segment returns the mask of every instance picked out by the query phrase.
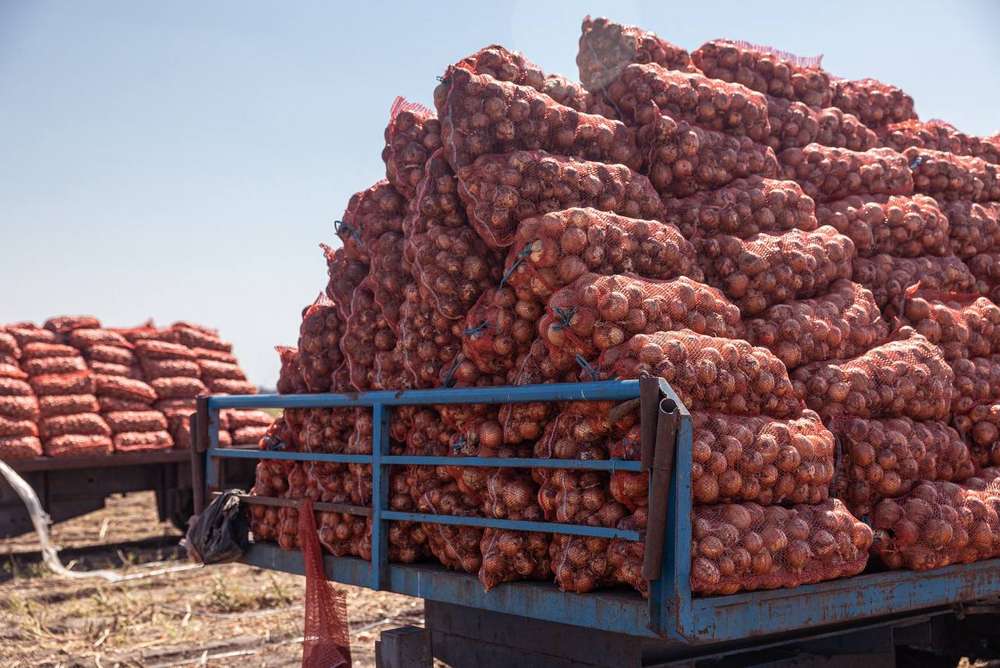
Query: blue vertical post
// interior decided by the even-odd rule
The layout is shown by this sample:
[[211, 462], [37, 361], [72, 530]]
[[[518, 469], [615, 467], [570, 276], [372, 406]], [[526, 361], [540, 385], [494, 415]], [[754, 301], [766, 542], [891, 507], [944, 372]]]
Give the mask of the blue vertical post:
[[663, 630], [674, 639], [684, 640], [693, 627], [692, 596], [690, 585], [692, 526], [692, 448], [693, 432], [690, 414], [682, 409], [677, 436], [677, 447], [674, 470], [670, 486], [670, 507], [665, 538], [663, 569], [660, 579], [666, 582], [665, 603], [661, 611], [664, 615]]
[[388, 552], [388, 527], [382, 517], [382, 512], [388, 508], [390, 485], [389, 466], [382, 463], [382, 456], [390, 454], [389, 428], [390, 412], [389, 407], [377, 401], [373, 406], [372, 481], [372, 512], [371, 589], [382, 590], [387, 583], [389, 557]]
[[[208, 426], [209, 448], [211, 450], [218, 448], [219, 444], [220, 414], [220, 408], [212, 406], [209, 402], [208, 415]], [[205, 477], [208, 488], [218, 490], [219, 488], [219, 464], [214, 457], [206, 454], [206, 472]]]

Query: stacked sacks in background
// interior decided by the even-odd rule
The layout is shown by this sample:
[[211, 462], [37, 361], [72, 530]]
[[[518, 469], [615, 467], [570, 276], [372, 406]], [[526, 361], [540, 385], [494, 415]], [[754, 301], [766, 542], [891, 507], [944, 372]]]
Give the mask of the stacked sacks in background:
[[[173, 324], [170, 330], [176, 342], [190, 349], [199, 368], [199, 376], [211, 394], [256, 394], [256, 387], [248, 381], [236, 358], [232, 353], [232, 344], [220, 338], [217, 330], [185, 322]], [[256, 438], [247, 442], [257, 442]]]
[[[171, 434], [178, 446], [189, 445], [189, 416], [196, 411], [196, 398], [209, 392], [200, 377], [200, 368], [195, 354], [185, 345], [174, 342], [175, 336], [168, 330], [162, 332], [152, 332], [150, 338], [140, 338], [134, 342], [136, 355], [139, 359], [145, 377], [156, 393], [155, 407], [167, 417]], [[228, 431], [220, 429], [219, 444], [224, 447], [230, 446], [232, 442]]]
[[20, 368], [19, 361], [22, 354], [18, 339], [11, 333], [0, 328], [0, 459], [8, 460], [42, 455], [42, 446], [38, 436], [37, 420], [39, 416], [38, 401], [28, 380], [28, 375]]

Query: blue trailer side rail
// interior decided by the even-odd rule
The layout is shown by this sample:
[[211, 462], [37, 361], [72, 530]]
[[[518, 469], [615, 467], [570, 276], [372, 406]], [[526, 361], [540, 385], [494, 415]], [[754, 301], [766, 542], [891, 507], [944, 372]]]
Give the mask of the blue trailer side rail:
[[[511, 582], [485, 592], [475, 575], [449, 571], [438, 565], [389, 563], [386, 522], [402, 520], [469, 525], [637, 540], [644, 537], [637, 532], [597, 527], [396, 512], [388, 508], [389, 466], [413, 464], [526, 468], [541, 467], [629, 471], [645, 470], [640, 462], [620, 460], [584, 461], [576, 460], [419, 457], [389, 454], [388, 420], [393, 406], [561, 401], [625, 401], [640, 398], [640, 380], [505, 387], [332, 394], [217, 396], [200, 399], [193, 459], [202, 467], [205, 490], [217, 489], [217, 458], [283, 459], [372, 464], [373, 476], [373, 507], [348, 511], [372, 516], [372, 561], [326, 556], [326, 571], [331, 580], [448, 603], [629, 635], [695, 644], [723, 642], [837, 625], [923, 610], [938, 609], [1000, 595], [1000, 559], [918, 573], [903, 571], [875, 573], [794, 588], [695, 598], [690, 590], [691, 536], [691, 417], [667, 383], [655, 380], [659, 396], [677, 408], [676, 454], [670, 477], [659, 577], [651, 578], [648, 601], [634, 593], [615, 590], [578, 594], [561, 593], [551, 582]], [[218, 448], [218, 411], [224, 408], [338, 408], [369, 407], [373, 410], [373, 454], [351, 455], [234, 450]], [[255, 544], [243, 560], [259, 567], [302, 574], [302, 553], [282, 550], [273, 544]]]

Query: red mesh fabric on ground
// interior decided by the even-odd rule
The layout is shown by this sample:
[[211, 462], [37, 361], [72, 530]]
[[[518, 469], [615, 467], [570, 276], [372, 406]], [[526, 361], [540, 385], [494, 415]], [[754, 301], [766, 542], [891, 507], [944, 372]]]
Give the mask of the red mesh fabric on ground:
[[508, 246], [512, 243], [519, 222], [534, 216], [574, 207], [591, 207], [641, 219], [658, 218], [662, 206], [659, 196], [647, 178], [621, 165], [612, 165], [547, 154], [543, 151], [514, 151], [506, 154], [481, 156], [474, 163], [458, 170], [459, 194], [465, 204], [470, 222], [487, 243], [496, 248]]
[[737, 179], [753, 176], [777, 177], [780, 170], [775, 154], [768, 146], [756, 143], [748, 137], [737, 137], [696, 127], [685, 121], [676, 121], [668, 115], [661, 115], [638, 131], [638, 141], [645, 154], [645, 169], [653, 186], [664, 199], [672, 197], [687, 197], [700, 191], [709, 190], [724, 186]]
[[708, 595], [727, 595], [742, 591], [791, 587], [855, 575], [865, 569], [872, 540], [872, 529], [854, 518], [839, 500], [834, 499], [813, 505], [797, 505], [791, 508], [776, 506], [763, 507], [754, 503], [694, 507], [691, 583], [692, 592]]
[[1000, 147], [982, 138], [965, 134], [949, 124], [938, 119], [925, 122], [913, 119], [891, 124], [881, 129], [879, 134], [884, 146], [900, 151], [912, 146], [980, 158], [990, 163], [996, 164], [1000, 163]]
[[[345, 254], [349, 259], [368, 263], [374, 253], [373, 246], [380, 236], [387, 232], [402, 232], [402, 222], [406, 206], [406, 199], [385, 180], [381, 180], [367, 190], [356, 193], [350, 199], [342, 221], [338, 224], [337, 233], [343, 243]], [[338, 295], [330, 295], [335, 302], [339, 302]]]
[[855, 357], [886, 341], [889, 334], [889, 326], [883, 318], [871, 292], [858, 284], [842, 278], [831, 285], [828, 293], [812, 299], [798, 300], [772, 306], [755, 318], [745, 321], [745, 338], [754, 345], [769, 348], [791, 370], [799, 366], [814, 362]]
[[576, 61], [582, 83], [589, 91], [598, 91], [613, 81], [631, 63], [654, 63], [671, 70], [697, 71], [691, 64], [691, 58], [687, 51], [680, 47], [672, 44], [652, 33], [633, 26], [619, 24], [602, 17], [592, 19], [588, 16], [583, 20], [582, 29]]
[[906, 297], [902, 311], [902, 321], [912, 326], [932, 343], [939, 345], [946, 360], [979, 357], [1000, 353], [1000, 307], [988, 299], [971, 295], [918, 292], [914, 295]]
[[796, 180], [806, 193], [819, 203], [841, 199], [855, 195], [908, 195], [914, 192], [913, 176], [907, 158], [902, 154], [890, 149], [879, 148], [861, 152], [829, 147], [814, 143], [801, 148], [790, 148], [779, 153], [783, 178]]
[[872, 291], [876, 301], [883, 310], [892, 307], [888, 315], [901, 313], [903, 299], [910, 290], [928, 290], [949, 293], [969, 293], [975, 289], [977, 281], [966, 264], [954, 256], [940, 257], [899, 258], [884, 254], [867, 258], [855, 257], [853, 265], [853, 280]]
[[882, 253], [900, 257], [915, 257], [927, 255], [942, 256], [951, 254], [949, 247], [949, 221], [934, 199], [923, 195], [903, 196], [883, 196], [854, 196], [817, 206], [816, 215], [819, 225], [829, 225], [851, 238], [860, 257], [868, 257]]
[[959, 258], [971, 258], [980, 253], [986, 253], [1000, 248], [1000, 203], [976, 203], [968, 201], [941, 201], [941, 208], [949, 222], [949, 236], [951, 252]]
[[299, 514], [299, 541], [302, 547], [306, 579], [304, 632], [302, 668], [350, 668], [351, 664], [349, 629], [346, 608], [346, 598], [343, 592], [336, 590], [327, 580], [314, 517], [312, 502], [308, 497], [302, 503], [302, 510]]
[[[602, 353], [596, 365], [599, 379], [614, 378], [626, 379], [639, 377], [643, 372], [666, 379], [687, 407], [697, 410], [710, 410], [737, 415], [768, 415], [779, 418], [797, 416], [802, 406], [794, 392], [784, 365], [765, 348], [754, 347], [742, 340], [718, 338], [683, 331], [636, 335], [625, 343]], [[590, 372], [583, 371], [580, 378], [590, 380]]]
[[863, 151], [880, 146], [877, 134], [861, 122], [858, 118], [835, 107], [817, 109], [802, 103], [767, 95], [767, 113], [771, 132], [770, 136], [761, 141], [777, 152], [788, 148], [803, 147], [814, 142], [826, 146], [846, 148], [855, 151]]
[[425, 164], [430, 155], [441, 146], [441, 127], [433, 111], [421, 105], [410, 102], [401, 97], [397, 97], [392, 104], [389, 123], [384, 132], [385, 145], [382, 152], [382, 158], [386, 168], [386, 177], [389, 182], [400, 194], [409, 199], [415, 196], [417, 185], [423, 177]]
[[898, 335], [907, 337], [881, 345], [852, 360], [815, 363], [797, 368], [791, 374], [796, 394], [825, 419], [849, 416], [866, 418], [887, 417], [909, 417], [916, 420], [946, 420], [949, 414], [955, 376], [943, 357], [939, 348], [909, 328], [904, 328]]
[[878, 502], [885, 498], [896, 498], [907, 493], [922, 480], [962, 481], [973, 476], [976, 466], [971, 457], [969, 449], [955, 430], [941, 422], [916, 422], [908, 418], [876, 419], [851, 418], [834, 422], [832, 428], [839, 437], [843, 452], [834, 488], [835, 495], [845, 501], [853, 513], [860, 517], [869, 514]]
[[698, 240], [699, 259], [705, 272], [707, 282], [717, 287], [738, 306], [745, 316], [760, 314], [770, 306], [796, 298], [812, 297], [824, 293], [836, 280], [851, 278], [855, 247], [849, 238], [836, 232], [832, 227], [824, 226], [813, 232], [793, 230], [777, 236], [760, 234], [745, 240], [723, 235]]
[[641, 157], [636, 145], [634, 132], [621, 123], [598, 115], [581, 113], [556, 101], [533, 88], [497, 80], [487, 75], [478, 75], [460, 67], [450, 67], [434, 93], [435, 103], [441, 123], [443, 144], [448, 162], [456, 169], [469, 165], [479, 156], [518, 150], [544, 150], [555, 154], [639, 168]]
[[811, 58], [803, 58], [768, 47], [730, 40], [716, 39], [705, 43], [691, 54], [694, 64], [709, 77], [742, 84], [754, 90], [774, 96], [802, 102], [810, 106], [823, 108], [830, 106], [833, 98], [833, 91], [829, 75], [821, 67], [822, 56]]
[[913, 98], [897, 87], [871, 79], [859, 80], [836, 80], [832, 82], [833, 94], [832, 105], [858, 117], [869, 126], [876, 127], [917, 118]]

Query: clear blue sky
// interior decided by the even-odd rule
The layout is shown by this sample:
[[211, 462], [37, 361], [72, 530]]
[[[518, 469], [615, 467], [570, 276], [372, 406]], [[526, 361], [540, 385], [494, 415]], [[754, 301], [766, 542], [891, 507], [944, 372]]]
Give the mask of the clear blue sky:
[[546, 69], [573, 77], [580, 20], [589, 13], [644, 26], [689, 49], [717, 36], [744, 39], [807, 55], [822, 53], [827, 70], [847, 78], [870, 76], [899, 85], [915, 97], [921, 118], [941, 117], [974, 134], [994, 133], [1000, 125], [1000, 3], [991, 1], [817, 2], [467, 2], [379, 3], [217, 1], [209, 2], [0, 0], [0, 321], [43, 318], [54, 313], [95, 313], [111, 325], [129, 325], [153, 316], [166, 323], [183, 317], [215, 325], [232, 341], [253, 382], [273, 384], [278, 367], [274, 344], [295, 344], [300, 310], [325, 287], [325, 265], [317, 243], [333, 241], [332, 221], [340, 216], [350, 195], [383, 176], [380, 153], [387, 110], [396, 94], [430, 105], [435, 79], [449, 63], [493, 41], [521, 51]]

